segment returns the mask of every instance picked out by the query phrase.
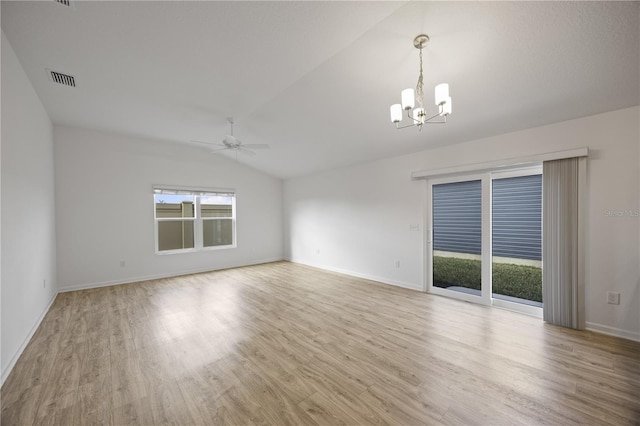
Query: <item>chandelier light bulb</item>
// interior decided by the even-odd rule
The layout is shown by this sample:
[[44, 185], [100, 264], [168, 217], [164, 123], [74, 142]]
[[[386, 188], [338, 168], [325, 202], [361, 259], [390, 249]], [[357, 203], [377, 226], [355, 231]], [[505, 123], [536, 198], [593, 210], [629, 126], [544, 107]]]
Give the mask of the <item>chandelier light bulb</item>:
[[441, 104], [441, 111], [439, 115], [442, 116], [446, 116], [452, 113], [452, 104], [451, 97], [447, 97], [443, 104]]
[[446, 102], [447, 98], [449, 98], [449, 85], [446, 83], [440, 83], [442, 84], [438, 84], [435, 88], [435, 104], [438, 106]]
[[390, 108], [391, 123], [399, 123], [402, 119], [402, 109], [401, 104], [392, 104]]
[[414, 90], [410, 88], [406, 89], [401, 92], [402, 108], [405, 110], [410, 110], [414, 108], [415, 106], [415, 101]]

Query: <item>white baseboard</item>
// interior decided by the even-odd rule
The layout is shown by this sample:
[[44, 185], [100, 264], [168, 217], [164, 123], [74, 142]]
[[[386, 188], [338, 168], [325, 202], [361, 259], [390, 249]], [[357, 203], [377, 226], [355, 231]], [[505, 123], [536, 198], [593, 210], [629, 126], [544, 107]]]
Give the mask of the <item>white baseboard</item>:
[[59, 288], [59, 292], [66, 292], [89, 289], [109, 286], [139, 282], [157, 279], [168, 278], [187, 275], [210, 272], [218, 270], [228, 269], [261, 264], [275, 262], [285, 260], [281, 257], [277, 258], [255, 260], [248, 262], [243, 262], [224, 265], [219, 265], [214, 268], [203, 268], [158, 274], [125, 278], [122, 279], [76, 285], [60, 286]]
[[44, 310], [43, 310], [26, 336], [21, 345], [11, 359], [9, 363], [2, 372], [0, 380], [0, 386], [2, 386], [14, 367], [19, 358], [22, 354], [28, 344], [38, 328], [51, 307], [58, 293], [55, 293], [50, 300]]
[[362, 273], [350, 270], [342, 269], [319, 264], [315, 264], [289, 259], [284, 259], [290, 262], [301, 264], [329, 271], [360, 278], [378, 282], [417, 291], [423, 291], [422, 286], [419, 284], [409, 283], [401, 281], [393, 280], [386, 278]]
[[640, 333], [621, 329], [590, 322], [586, 322], [585, 326], [587, 330], [609, 335], [623, 338], [640, 342]]

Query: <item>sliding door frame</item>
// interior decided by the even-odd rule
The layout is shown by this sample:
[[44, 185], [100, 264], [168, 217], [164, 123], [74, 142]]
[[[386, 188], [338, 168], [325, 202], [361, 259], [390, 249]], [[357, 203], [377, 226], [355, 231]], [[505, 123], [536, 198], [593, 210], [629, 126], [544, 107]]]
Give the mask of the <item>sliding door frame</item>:
[[[543, 315], [543, 311], [542, 307], [533, 306], [492, 297], [492, 305], [494, 306], [516, 311], [541, 318]], [[491, 182], [495, 179], [502, 179], [516, 177], [528, 176], [538, 174], [542, 175], [542, 164], [537, 165], [497, 171], [491, 172]], [[490, 262], [493, 262], [493, 245], [491, 244], [490, 248], [491, 252], [490, 255], [491, 259]]]
[[[491, 305], [491, 290], [490, 286], [491, 274], [491, 216], [490, 212], [491, 190], [491, 173], [466, 174], [454, 176], [427, 179], [426, 228], [426, 257], [425, 268], [426, 286], [425, 290], [430, 293], [484, 305]], [[433, 185], [471, 181], [481, 180], [481, 295], [479, 296], [433, 286]], [[489, 215], [484, 213], [489, 210]]]
[[[497, 179], [538, 174], [542, 173], [542, 164], [529, 164], [524, 166], [506, 167], [474, 173], [470, 172], [443, 176], [431, 176], [426, 179], [427, 187], [426, 205], [425, 248], [425, 281], [424, 290], [429, 293], [488, 306], [494, 306], [516, 311], [542, 318], [542, 308], [514, 302], [493, 298], [492, 281], [493, 254], [492, 233], [492, 187], [493, 179]], [[481, 295], [479, 296], [433, 286], [433, 185], [471, 181], [481, 180]]]

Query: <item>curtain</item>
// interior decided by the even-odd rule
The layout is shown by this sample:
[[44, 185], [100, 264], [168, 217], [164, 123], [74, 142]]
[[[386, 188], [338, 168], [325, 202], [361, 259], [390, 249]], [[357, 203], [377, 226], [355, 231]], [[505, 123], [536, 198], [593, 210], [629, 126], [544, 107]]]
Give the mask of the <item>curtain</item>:
[[543, 320], [549, 323], [576, 329], [584, 329], [584, 209], [584, 197], [586, 182], [586, 156], [543, 162]]

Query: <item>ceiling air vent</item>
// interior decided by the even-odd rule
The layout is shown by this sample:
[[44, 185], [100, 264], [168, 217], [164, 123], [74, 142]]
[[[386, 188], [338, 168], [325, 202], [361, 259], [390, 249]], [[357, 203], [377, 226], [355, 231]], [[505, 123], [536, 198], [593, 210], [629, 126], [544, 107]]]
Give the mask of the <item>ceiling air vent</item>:
[[71, 1], [69, 0], [53, 0], [56, 2], [65, 6], [70, 6]]
[[72, 87], [76, 87], [75, 79], [73, 76], [61, 73], [47, 69], [47, 71], [49, 78], [52, 82]]

